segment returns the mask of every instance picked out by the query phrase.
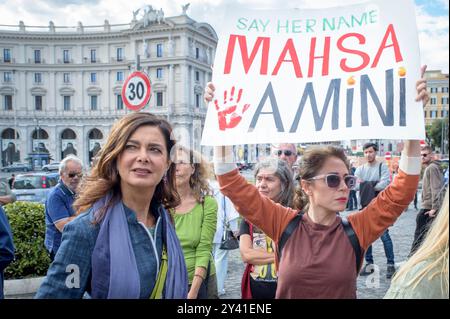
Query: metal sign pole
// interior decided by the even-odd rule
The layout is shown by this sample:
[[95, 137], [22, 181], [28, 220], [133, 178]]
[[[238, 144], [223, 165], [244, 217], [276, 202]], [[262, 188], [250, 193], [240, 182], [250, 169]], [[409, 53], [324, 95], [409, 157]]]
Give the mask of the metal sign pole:
[[141, 70], [140, 60], [140, 56], [141, 55], [137, 54], [136, 59], [136, 70], [139, 71]]

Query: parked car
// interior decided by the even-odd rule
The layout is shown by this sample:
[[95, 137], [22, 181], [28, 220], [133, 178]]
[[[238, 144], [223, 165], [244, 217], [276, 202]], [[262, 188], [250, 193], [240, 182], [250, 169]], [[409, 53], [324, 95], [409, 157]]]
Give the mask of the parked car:
[[1, 169], [1, 171], [6, 172], [22, 171], [27, 172], [32, 170], [30, 166], [28, 164], [22, 163], [13, 163], [13, 164], [6, 166]]
[[238, 165], [237, 166], [240, 171], [245, 170], [249, 170], [253, 169], [253, 165], [252, 163], [240, 162], [236, 164]]
[[56, 186], [59, 180], [59, 173], [46, 173], [43, 172], [39, 173], [34, 173], [20, 174], [16, 176], [12, 192], [16, 195], [17, 201], [25, 201], [45, 203], [47, 196], [49, 192], [52, 187]]
[[61, 164], [58, 162], [53, 162], [48, 164], [47, 164], [43, 166], [42, 165], [42, 170], [45, 171], [52, 171], [57, 170], [55, 171], [59, 170], [59, 166]]

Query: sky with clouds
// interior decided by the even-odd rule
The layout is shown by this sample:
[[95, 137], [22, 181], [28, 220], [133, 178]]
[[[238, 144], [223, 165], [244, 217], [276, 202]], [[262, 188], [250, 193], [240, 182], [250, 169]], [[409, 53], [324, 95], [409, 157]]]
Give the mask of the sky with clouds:
[[[163, 8], [166, 17], [181, 14], [181, 6], [190, 2], [188, 15], [199, 22], [208, 22], [216, 29], [220, 27], [218, 23], [226, 7], [237, 8], [243, 5], [260, 9], [278, 8], [280, 4], [279, 0], [160, 0], [156, 1], [142, 0], [41, 0], [0, 0], [0, 25], [17, 25], [19, 21], [24, 21], [25, 25], [33, 25], [46, 26], [50, 20], [54, 22], [56, 26], [76, 26], [79, 20], [85, 25], [102, 25], [104, 20], [109, 20], [110, 24], [130, 23], [132, 16], [132, 11], [147, 5], [152, 5], [155, 9]], [[426, 63], [429, 69], [439, 69], [446, 73], [449, 72], [449, 0], [414, 0], [416, 12], [422, 63]], [[365, 2], [364, 0], [284, 0], [282, 8], [321, 8]]]

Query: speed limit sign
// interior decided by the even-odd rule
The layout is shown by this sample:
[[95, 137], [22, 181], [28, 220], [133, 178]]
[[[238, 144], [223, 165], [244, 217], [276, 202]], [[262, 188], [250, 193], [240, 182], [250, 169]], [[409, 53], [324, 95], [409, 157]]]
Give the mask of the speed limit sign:
[[129, 110], [137, 111], [143, 108], [149, 102], [151, 94], [151, 87], [150, 80], [146, 74], [142, 72], [136, 71], [131, 74], [126, 80], [122, 88], [122, 98], [125, 105]]

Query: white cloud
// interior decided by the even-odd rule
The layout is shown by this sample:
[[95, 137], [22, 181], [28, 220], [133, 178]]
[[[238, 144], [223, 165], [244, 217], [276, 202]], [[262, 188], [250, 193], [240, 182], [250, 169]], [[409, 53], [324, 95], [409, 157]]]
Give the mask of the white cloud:
[[[102, 25], [105, 20], [109, 20], [110, 24], [128, 23], [132, 20], [132, 11], [149, 4], [157, 9], [162, 8], [167, 16], [181, 15], [181, 5], [191, 2], [188, 13], [192, 18], [200, 22], [206, 22], [217, 28], [226, 7], [235, 9], [241, 6], [260, 8], [275, 8], [280, 7], [280, 2], [275, 0], [219, 0], [215, 1], [209, 0], [160, 0], [152, 3], [147, 0], [130, 0], [122, 1], [100, 0], [95, 1], [81, 0], [70, 0], [68, 4], [61, 0], [16, 0], [14, 1], [0, 1], [0, 10], [2, 17], [1, 24], [8, 24], [17, 25], [21, 19], [27, 25], [39, 25], [44, 26], [48, 25], [48, 21], [52, 20], [57, 25], [76, 26], [79, 20], [85, 25]], [[438, 0], [442, 6], [442, 11], [447, 15], [436, 17], [429, 14], [420, 5], [416, 7], [422, 62], [428, 64], [430, 69], [441, 69], [445, 72], [449, 71], [448, 62], [449, 55], [448, 38], [448, 0]], [[285, 0], [282, 6], [286, 8], [290, 7], [303, 9], [346, 5], [364, 2], [364, 0], [312, 0]]]
[[423, 7], [417, 7], [416, 14], [417, 12], [417, 21], [419, 36], [419, 41], [421, 52], [421, 62], [428, 65], [428, 69], [440, 69], [447, 74], [449, 71], [449, 25], [448, 16], [432, 16], [425, 11]]

